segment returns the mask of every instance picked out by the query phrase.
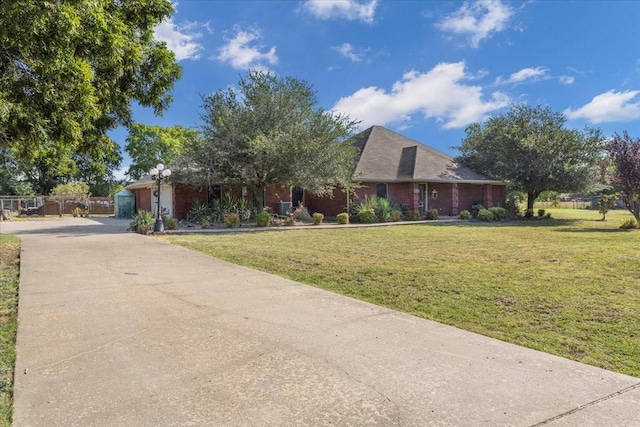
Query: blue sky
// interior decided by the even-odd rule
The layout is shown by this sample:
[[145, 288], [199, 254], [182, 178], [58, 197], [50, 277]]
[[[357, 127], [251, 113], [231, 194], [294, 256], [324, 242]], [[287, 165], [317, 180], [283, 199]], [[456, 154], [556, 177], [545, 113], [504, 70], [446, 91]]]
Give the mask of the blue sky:
[[[150, 109], [134, 108], [134, 121], [150, 125], [199, 127], [202, 95], [235, 86], [241, 76], [256, 68], [305, 80], [316, 90], [320, 106], [361, 121], [361, 130], [375, 124], [381, 125], [454, 156], [468, 125], [505, 112], [512, 103], [542, 104], [566, 115], [569, 128], [598, 127], [607, 135], [626, 130], [634, 137], [640, 137], [640, 47], [636, 30], [640, 17], [640, 1], [541, 1], [509, 2], [497, 0], [468, 1], [332, 0], [289, 1], [208, 1], [182, 0], [174, 3], [175, 14], [155, 29], [156, 38], [169, 44], [183, 68], [183, 79], [174, 85], [174, 102], [162, 117], [155, 117]], [[119, 129], [109, 135], [124, 147], [127, 130]], [[130, 161], [124, 152], [123, 170]]]

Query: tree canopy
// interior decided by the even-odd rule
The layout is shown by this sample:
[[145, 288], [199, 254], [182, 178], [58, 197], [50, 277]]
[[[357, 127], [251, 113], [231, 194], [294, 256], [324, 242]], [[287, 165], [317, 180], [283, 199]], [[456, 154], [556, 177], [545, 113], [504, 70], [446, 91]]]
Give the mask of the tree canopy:
[[240, 80], [238, 93], [233, 89], [222, 90], [204, 97], [202, 120], [203, 138], [187, 148], [187, 154], [182, 159], [183, 171], [192, 171], [189, 177], [192, 181], [207, 185], [230, 183], [243, 185], [253, 190], [254, 204], [259, 207], [263, 206], [263, 197], [266, 186], [297, 186], [316, 194], [329, 194], [336, 185], [350, 183], [356, 159], [356, 151], [348, 141], [357, 124], [348, 118], [317, 107], [316, 93], [307, 82], [290, 77], [279, 78], [269, 73], [253, 71]]
[[555, 113], [547, 107], [537, 106], [515, 105], [505, 114], [492, 117], [485, 122], [473, 124], [466, 129], [466, 137], [458, 148], [461, 154], [456, 160], [477, 171], [493, 178], [510, 182], [517, 189], [526, 192], [528, 197], [527, 208], [532, 210], [534, 201], [543, 191], [552, 190], [560, 192], [569, 192], [586, 190], [596, 179], [596, 165], [604, 148], [604, 139], [599, 128], [587, 128], [583, 131], [565, 128], [566, 118], [560, 113]]
[[640, 138], [633, 139], [626, 131], [621, 136], [616, 133], [612, 139], [607, 144], [607, 148], [614, 167], [614, 181], [618, 188], [625, 204], [627, 208], [634, 216], [636, 220], [640, 223]]
[[125, 149], [131, 158], [132, 162], [127, 173], [133, 179], [138, 179], [158, 163], [170, 164], [179, 155], [183, 153], [184, 147], [194, 143], [199, 137], [201, 133], [197, 130], [176, 126], [167, 128], [159, 126], [153, 126], [135, 123], [131, 126], [126, 141]]
[[90, 154], [97, 161], [107, 155], [113, 157], [113, 143], [105, 133], [119, 125], [129, 126], [132, 120], [131, 105], [132, 100], [161, 114], [171, 100], [170, 91], [182, 71], [175, 61], [175, 56], [164, 43], [154, 40], [153, 31], [155, 26], [173, 13], [170, 0], [139, 0], [133, 1], [81, 0], [72, 2], [13, 0], [0, 2], [0, 148], [10, 149], [18, 161], [48, 161], [52, 156], [63, 160], [57, 167], [65, 169], [72, 153]]

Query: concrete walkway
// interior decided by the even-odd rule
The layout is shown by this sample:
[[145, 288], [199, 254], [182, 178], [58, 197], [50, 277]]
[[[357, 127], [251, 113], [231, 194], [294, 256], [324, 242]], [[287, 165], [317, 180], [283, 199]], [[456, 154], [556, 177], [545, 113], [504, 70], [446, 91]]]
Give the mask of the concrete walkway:
[[15, 426], [290, 426], [365, 426], [640, 426], [640, 380], [509, 344], [358, 301], [205, 256], [150, 237], [123, 232], [129, 221], [79, 218], [60, 221], [0, 223], [0, 232], [17, 234], [23, 239], [15, 393]]

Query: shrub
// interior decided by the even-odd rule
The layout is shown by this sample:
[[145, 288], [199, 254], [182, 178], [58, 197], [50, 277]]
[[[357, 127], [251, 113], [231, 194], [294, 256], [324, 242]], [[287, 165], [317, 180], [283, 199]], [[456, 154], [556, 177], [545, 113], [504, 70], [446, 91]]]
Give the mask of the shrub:
[[624, 220], [623, 220], [620, 226], [621, 229], [631, 229], [638, 228], [638, 224], [634, 218], [628, 218]]
[[211, 209], [204, 203], [197, 199], [193, 203], [191, 208], [187, 216], [187, 220], [195, 222], [202, 222], [204, 218], [211, 214]]
[[438, 219], [438, 215], [439, 213], [437, 209], [430, 209], [426, 211], [425, 215], [425, 219], [428, 220], [436, 220]]
[[546, 220], [547, 219], [551, 219], [552, 218], [552, 214], [549, 212], [548, 211], [545, 215]]
[[349, 224], [349, 214], [345, 212], [344, 212], [337, 215], [336, 218], [339, 224]]
[[324, 216], [323, 214], [318, 212], [314, 212], [312, 217], [312, 221], [313, 225], [319, 225], [323, 222]]
[[467, 220], [471, 218], [471, 215], [469, 211], [468, 210], [464, 210], [460, 212], [459, 217], [460, 219]]
[[420, 219], [420, 215], [419, 212], [411, 210], [412, 211], [407, 211], [405, 214], [407, 220], [410, 221], [416, 221]]
[[140, 234], [147, 234], [151, 232], [153, 228], [154, 222], [154, 218], [152, 213], [144, 210], [140, 209], [134, 217], [129, 226], [128, 230], [133, 231]]
[[533, 218], [534, 214], [534, 213], [533, 209], [527, 209], [525, 212], [524, 216], [529, 219]]
[[478, 211], [477, 219], [481, 221], [488, 222], [493, 221], [494, 219], [494, 215], [490, 210], [486, 209], [482, 209]]
[[471, 215], [473, 218], [477, 218], [479, 210], [485, 209], [483, 205], [479, 203], [472, 205], [470, 211]]
[[546, 212], [545, 209], [538, 209], [537, 213], [538, 215], [538, 217], [544, 217]]
[[400, 218], [401, 215], [401, 211], [396, 209], [393, 209], [389, 214], [389, 221], [394, 222], [398, 222]]
[[266, 227], [270, 225], [271, 221], [271, 217], [268, 212], [262, 211], [256, 215], [256, 222], [258, 227]]
[[174, 230], [179, 227], [178, 226], [179, 223], [177, 219], [172, 217], [165, 220], [164, 221], [165, 227], [170, 230]]
[[292, 214], [293, 220], [293, 221], [310, 222], [312, 219], [311, 215], [309, 214], [308, 209], [300, 204], [294, 211]]
[[615, 207], [616, 202], [620, 197], [618, 193], [616, 193], [607, 195], [601, 194], [599, 199], [596, 202], [596, 206], [602, 215], [603, 222], [606, 218], [606, 213]]
[[233, 212], [233, 213], [224, 214], [223, 221], [226, 227], [230, 228], [234, 228], [239, 226], [240, 224], [240, 215], [237, 213]]
[[513, 191], [509, 191], [506, 196], [505, 207], [510, 216], [515, 218], [521, 215], [521, 209], [520, 205], [524, 199], [524, 195], [520, 192]]
[[366, 198], [358, 203], [355, 209], [356, 215], [363, 209], [372, 209], [378, 222], [383, 222], [388, 221], [390, 213], [394, 210], [397, 210], [397, 208], [390, 199], [386, 198], [378, 197], [376, 195]]
[[494, 218], [494, 220], [499, 221], [505, 220], [507, 216], [507, 210], [504, 208], [496, 206], [489, 208], [489, 211], [493, 214]]
[[293, 226], [295, 222], [293, 216], [289, 216], [284, 219], [283, 224], [286, 226]]
[[364, 208], [359, 211], [357, 215], [359, 222], [364, 223], [374, 223], [376, 219], [375, 211], [373, 209], [369, 208]]
[[81, 208], [77, 207], [72, 210], [72, 216], [74, 217], [78, 217], [82, 216], [83, 212]]
[[209, 218], [210, 217], [204, 217], [201, 222], [201, 228], [206, 229], [210, 228], [211, 226], [211, 222]]

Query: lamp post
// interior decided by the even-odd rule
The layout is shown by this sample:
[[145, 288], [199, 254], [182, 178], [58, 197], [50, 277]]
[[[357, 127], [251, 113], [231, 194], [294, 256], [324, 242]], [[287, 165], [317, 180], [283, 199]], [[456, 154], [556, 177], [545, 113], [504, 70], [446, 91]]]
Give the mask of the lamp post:
[[152, 179], [157, 181], [158, 185], [157, 196], [157, 214], [156, 221], [154, 227], [154, 232], [164, 232], [164, 224], [161, 215], [161, 204], [160, 200], [161, 190], [161, 186], [163, 179], [167, 179], [171, 174], [171, 172], [167, 167], [166, 170], [163, 164], [159, 163], [156, 167], [150, 169], [149, 173], [150, 173]]

